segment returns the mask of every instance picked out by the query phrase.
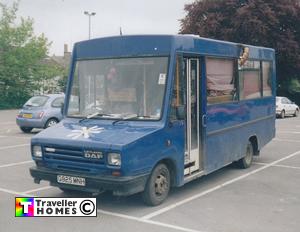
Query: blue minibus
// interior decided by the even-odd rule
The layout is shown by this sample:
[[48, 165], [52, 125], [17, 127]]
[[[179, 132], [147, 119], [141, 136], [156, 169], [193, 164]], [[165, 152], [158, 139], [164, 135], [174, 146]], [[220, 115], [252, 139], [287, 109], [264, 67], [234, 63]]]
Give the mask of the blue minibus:
[[95, 194], [110, 190], [115, 196], [125, 196], [141, 192], [145, 203], [152, 206], [160, 204], [166, 199], [171, 187], [179, 187], [190, 181], [214, 171], [234, 162], [241, 168], [247, 168], [251, 165], [253, 158], [275, 135], [275, 53], [273, 49], [204, 38], [193, 35], [131, 35], [100, 38], [79, 42], [74, 45], [64, 105], [62, 109], [64, 117], [60, 123], [37, 134], [31, 139], [31, 153], [36, 166], [29, 168], [35, 183], [45, 180], [64, 191], [81, 191]]

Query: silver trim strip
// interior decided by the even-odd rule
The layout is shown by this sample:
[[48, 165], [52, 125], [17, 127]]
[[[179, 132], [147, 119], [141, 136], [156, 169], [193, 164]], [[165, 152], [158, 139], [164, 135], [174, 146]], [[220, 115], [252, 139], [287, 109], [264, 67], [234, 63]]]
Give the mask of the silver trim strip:
[[270, 116], [263, 117], [253, 120], [247, 122], [232, 126], [217, 130], [211, 131], [213, 132], [209, 132], [208, 131], [207, 136], [211, 136], [217, 134], [222, 133], [228, 130], [235, 129], [251, 124], [261, 121], [273, 118], [275, 118], [275, 113], [274, 115], [270, 115]]

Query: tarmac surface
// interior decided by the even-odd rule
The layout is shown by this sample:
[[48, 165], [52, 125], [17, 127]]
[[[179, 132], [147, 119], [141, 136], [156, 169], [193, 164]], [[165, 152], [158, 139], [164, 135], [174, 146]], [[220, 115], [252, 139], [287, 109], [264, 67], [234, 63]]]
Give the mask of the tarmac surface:
[[10, 111], [0, 111], [0, 231], [53, 231], [57, 232], [64, 231], [118, 231], [127, 232], [131, 231], [156, 232], [162, 231], [237, 232], [284, 232], [300, 232], [300, 118], [290, 117], [276, 120], [276, 138], [263, 148], [259, 157], [255, 157], [253, 165], [248, 169], [244, 170], [238, 169], [230, 165], [209, 175], [191, 182], [180, 188], [173, 189], [169, 197], [162, 205], [155, 207], [149, 207], [145, 206], [139, 194], [128, 197], [115, 197], [107, 192], [97, 196], [98, 210], [98, 216], [81, 218], [69, 217], [41, 218], [15, 217], [15, 197], [37, 196], [42, 197], [87, 197], [83, 194], [71, 195], [63, 193], [60, 189], [50, 186], [47, 182], [43, 182], [39, 185], [34, 183], [29, 173], [29, 167], [33, 166], [30, 153], [30, 138], [40, 131], [36, 130], [29, 134], [23, 134], [15, 124], [16, 109]]

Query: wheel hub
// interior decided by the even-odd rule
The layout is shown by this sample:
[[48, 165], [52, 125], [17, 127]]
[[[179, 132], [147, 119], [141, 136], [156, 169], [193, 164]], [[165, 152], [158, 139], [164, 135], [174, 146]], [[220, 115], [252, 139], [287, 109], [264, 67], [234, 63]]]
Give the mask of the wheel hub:
[[163, 175], [161, 174], [157, 176], [155, 183], [155, 193], [159, 195], [161, 195], [168, 189], [168, 185], [166, 177]]
[[49, 122], [48, 126], [50, 127], [56, 125], [57, 123], [57, 122], [53, 120]]

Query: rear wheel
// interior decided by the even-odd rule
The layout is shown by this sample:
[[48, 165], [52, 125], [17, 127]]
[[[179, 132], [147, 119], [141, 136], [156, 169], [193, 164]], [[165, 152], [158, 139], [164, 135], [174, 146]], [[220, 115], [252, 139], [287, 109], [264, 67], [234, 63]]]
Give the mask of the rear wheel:
[[46, 128], [56, 125], [58, 122], [58, 120], [54, 118], [51, 118], [46, 122], [45, 127]]
[[285, 116], [285, 111], [283, 109], [280, 114], [280, 118], [282, 118], [282, 120]]
[[246, 148], [246, 153], [244, 157], [237, 161], [237, 164], [239, 168], [241, 168], [245, 169], [250, 167], [252, 163], [253, 160], [254, 150], [252, 143], [249, 141]]
[[33, 128], [27, 127], [20, 127], [21, 131], [23, 131], [25, 133], [30, 133], [31, 132]]
[[152, 172], [147, 182], [145, 189], [143, 193], [143, 199], [146, 204], [151, 206], [155, 206], [160, 204], [167, 198], [170, 188], [170, 172], [168, 168], [165, 164], [161, 163], [156, 166]]
[[299, 109], [296, 109], [296, 110], [294, 114], [295, 117], [298, 117], [299, 113]]

